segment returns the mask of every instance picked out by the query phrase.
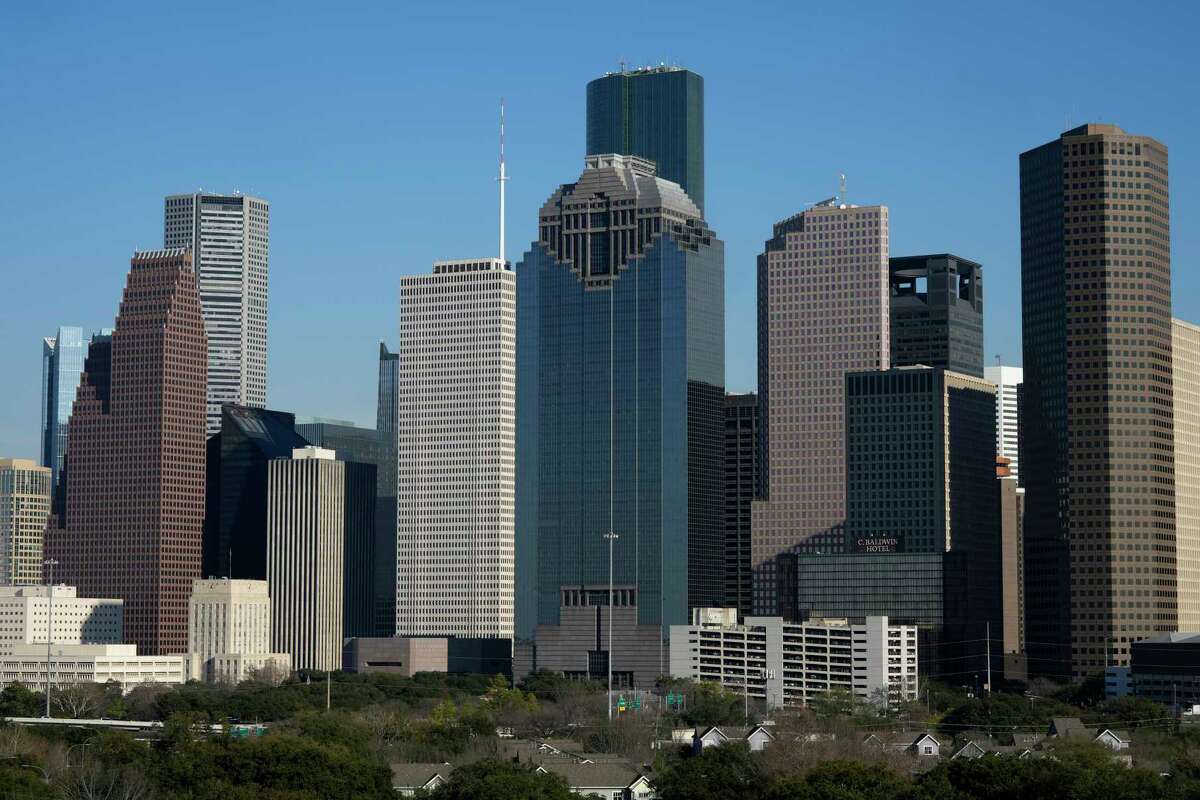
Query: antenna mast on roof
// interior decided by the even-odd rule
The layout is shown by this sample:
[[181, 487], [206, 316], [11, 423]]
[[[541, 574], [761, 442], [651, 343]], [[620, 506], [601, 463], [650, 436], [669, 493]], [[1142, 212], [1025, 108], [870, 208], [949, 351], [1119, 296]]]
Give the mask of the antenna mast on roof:
[[847, 191], [846, 186], [846, 175], [842, 172], [840, 175], [839, 200], [839, 205], [844, 205], [846, 201], [846, 195]]
[[504, 140], [505, 105], [503, 97], [500, 102], [499, 169], [499, 175], [497, 179], [499, 183], [499, 257], [502, 263], [507, 263], [505, 259], [505, 184], [508, 180], [505, 167]]

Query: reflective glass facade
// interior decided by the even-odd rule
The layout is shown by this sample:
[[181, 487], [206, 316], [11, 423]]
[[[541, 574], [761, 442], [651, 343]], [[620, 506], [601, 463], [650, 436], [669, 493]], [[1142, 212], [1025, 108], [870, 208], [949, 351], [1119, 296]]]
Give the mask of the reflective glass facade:
[[621, 159], [616, 167], [591, 164], [579, 183], [566, 185], [541, 211], [542, 235], [517, 266], [517, 626], [519, 638], [531, 638], [536, 625], [559, 625], [563, 587], [608, 585], [609, 545], [603, 534], [615, 530], [614, 583], [636, 589], [637, 625], [686, 624], [689, 607], [719, 604], [723, 591], [724, 246], [698, 218], [698, 212], [677, 187], [653, 177], [653, 169]]
[[85, 351], [82, 329], [77, 327], [60, 327], [55, 336], [43, 338], [42, 413], [41, 465], [51, 468], [53, 485], [57, 489], [66, 454], [67, 436], [67, 426], [83, 366]]
[[638, 156], [655, 162], [658, 176], [680, 185], [700, 210], [704, 210], [704, 78], [691, 71], [673, 67], [658, 67], [613, 73], [589, 82], [587, 89], [587, 154], [615, 153]]

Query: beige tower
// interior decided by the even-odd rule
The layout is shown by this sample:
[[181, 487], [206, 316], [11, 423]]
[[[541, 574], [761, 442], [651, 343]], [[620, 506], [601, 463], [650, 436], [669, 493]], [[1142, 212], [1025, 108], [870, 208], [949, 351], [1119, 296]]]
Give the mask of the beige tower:
[[766, 499], [754, 502], [752, 510], [752, 560], [755, 613], [774, 615], [794, 601], [788, 588], [779, 588], [775, 557], [787, 552], [841, 552], [846, 499], [844, 401], [846, 372], [885, 369], [890, 365], [888, 208], [884, 206], [853, 207], [832, 199], [774, 225], [774, 235], [758, 259], [758, 326], [760, 429]]
[[512, 637], [514, 628], [516, 312], [515, 274], [500, 258], [435, 262], [432, 274], [406, 277], [401, 281], [397, 432], [397, 533], [396, 634], [403, 636]]
[[207, 681], [237, 683], [255, 673], [281, 679], [288, 675], [290, 664], [287, 654], [271, 653], [271, 603], [267, 581], [223, 579], [194, 580], [189, 607], [189, 653], [199, 661], [199, 676]]
[[292, 459], [274, 459], [268, 463], [267, 517], [267, 583], [272, 606], [272, 650], [290, 654], [294, 669], [340, 670], [343, 632], [344, 483], [344, 464], [336, 460], [334, 451], [313, 447], [294, 450]]
[[1172, 322], [1172, 348], [1174, 407], [1175, 479], [1178, 604], [1178, 630], [1183, 631], [1200, 631], [1200, 326], [1174, 318]]
[[42, 583], [43, 541], [50, 509], [52, 474], [51, 468], [39, 466], [32, 460], [16, 459], [0, 459], [0, 584], [28, 585]]

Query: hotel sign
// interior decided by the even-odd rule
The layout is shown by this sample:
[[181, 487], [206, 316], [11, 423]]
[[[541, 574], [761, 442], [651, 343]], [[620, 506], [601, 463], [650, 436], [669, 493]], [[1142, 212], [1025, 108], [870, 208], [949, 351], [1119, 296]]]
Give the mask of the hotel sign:
[[870, 536], [857, 538], [854, 542], [854, 553], [896, 553], [901, 551], [900, 540], [893, 536]]

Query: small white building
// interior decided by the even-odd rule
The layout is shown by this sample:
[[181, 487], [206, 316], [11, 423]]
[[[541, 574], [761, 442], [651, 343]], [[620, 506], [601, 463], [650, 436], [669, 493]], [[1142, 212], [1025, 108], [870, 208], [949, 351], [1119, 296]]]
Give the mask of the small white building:
[[51, 612], [50, 592], [53, 588], [53, 642], [60, 644], [120, 644], [123, 640], [123, 600], [110, 598], [78, 598], [76, 587], [60, 584], [52, 587], [31, 585], [21, 586], [0, 586], [0, 654], [11, 653], [13, 647], [41, 642], [44, 649]]
[[219, 579], [194, 580], [189, 607], [189, 652], [197, 662], [196, 675], [207, 682], [237, 683], [249, 677], [251, 673], [269, 671], [282, 678], [290, 673], [291, 660], [288, 653], [271, 653], [271, 603], [267, 581]]
[[786, 623], [779, 617], [747, 617], [741, 625], [737, 623], [736, 609], [693, 609], [693, 625], [670, 627], [670, 670], [673, 677], [718, 683], [735, 692], [746, 693], [751, 700], [765, 701], [767, 708], [805, 704], [830, 690], [846, 690], [865, 700], [891, 702], [914, 700], [917, 694], [917, 626], [891, 624], [886, 616], [873, 616], [857, 622], [846, 619], [811, 619], [802, 623]]
[[[150, 656], [138, 654], [135, 644], [51, 644], [50, 665], [52, 686], [61, 687], [79, 683], [97, 683], [118, 682], [125, 693], [143, 684], [183, 684], [187, 678], [187, 657], [183, 655]], [[18, 682], [35, 691], [44, 691], [46, 682], [47, 654], [45, 644], [23, 644], [12, 646], [7, 654], [0, 655], [0, 686]]]

